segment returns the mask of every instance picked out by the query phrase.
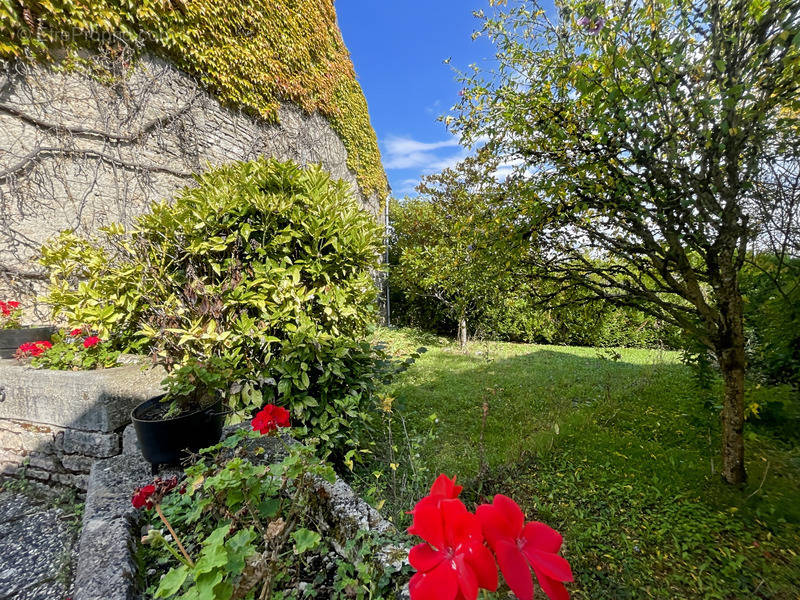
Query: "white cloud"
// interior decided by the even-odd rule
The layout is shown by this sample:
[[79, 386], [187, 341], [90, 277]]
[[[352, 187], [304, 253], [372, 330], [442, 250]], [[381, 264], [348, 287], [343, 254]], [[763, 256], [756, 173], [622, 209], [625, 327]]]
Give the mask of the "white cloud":
[[496, 169], [492, 172], [492, 176], [495, 180], [500, 181], [504, 180], [514, 172], [518, 170], [518, 167], [522, 165], [524, 161], [520, 159], [516, 159], [499, 164]]
[[459, 146], [459, 141], [455, 138], [438, 142], [434, 142], [430, 143], [417, 141], [410, 138], [400, 137], [391, 137], [385, 142], [385, 146], [390, 153], [396, 153], [400, 154], [413, 152], [430, 151], [442, 148], [453, 147]]
[[422, 168], [437, 162], [440, 158], [436, 151], [448, 148], [458, 147], [459, 143], [456, 138], [435, 142], [423, 142], [406, 137], [392, 136], [383, 143], [385, 160], [383, 165], [388, 169], [399, 169]]
[[402, 195], [409, 195], [417, 193], [415, 189], [419, 182], [419, 179], [410, 178], [408, 179], [402, 180], [397, 188], [393, 188], [392, 191], [395, 196]]
[[441, 112], [441, 99], [436, 99], [431, 106], [425, 107], [425, 112], [432, 115]]
[[[439, 141], [426, 142], [403, 136], [392, 136], [381, 142], [384, 167], [388, 170], [398, 170], [405, 169], [416, 171], [420, 176], [415, 179], [406, 179], [402, 181], [393, 189], [394, 193], [399, 195], [415, 193], [415, 188], [422, 176], [436, 173], [448, 168], [452, 168], [471, 154], [470, 149], [461, 146], [459, 139], [455, 137]], [[473, 144], [473, 148], [482, 145], [487, 141], [481, 137]], [[501, 168], [497, 174], [502, 176], [510, 172], [510, 168]]]
[[467, 158], [468, 154], [467, 149], [462, 149], [456, 154], [449, 156], [440, 158], [428, 164], [423, 171], [425, 173], [432, 173], [444, 170], [444, 169], [453, 167], [460, 162]]

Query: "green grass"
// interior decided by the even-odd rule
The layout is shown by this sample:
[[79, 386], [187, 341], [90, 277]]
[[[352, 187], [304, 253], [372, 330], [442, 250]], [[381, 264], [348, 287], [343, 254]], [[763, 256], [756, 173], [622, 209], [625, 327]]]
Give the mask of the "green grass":
[[[448, 341], [409, 330], [379, 330], [378, 335], [398, 355], [424, 344], [429, 350], [386, 391], [394, 399], [392, 454], [388, 457], [385, 443], [373, 464], [387, 502], [384, 511], [403, 524], [403, 512], [436, 473], [456, 474], [465, 486], [464, 498], [469, 505], [500, 492], [515, 498], [529, 517], [549, 523], [565, 536], [565, 554], [571, 562], [577, 579], [569, 588], [574, 599], [639, 598], [800, 598], [800, 453], [796, 439], [755, 422], [746, 429], [748, 484], [741, 490], [725, 485], [719, 477], [719, 414], [693, 386], [690, 374], [675, 352], [620, 349], [618, 360], [605, 359], [596, 349], [501, 343], [474, 343], [464, 353]], [[787, 401], [789, 389], [755, 389], [756, 400], [763, 405], [776, 398]], [[396, 470], [384, 468], [388, 459], [402, 465]], [[488, 404], [485, 428], [481, 425], [484, 401]], [[432, 414], [438, 419], [430, 435]]]

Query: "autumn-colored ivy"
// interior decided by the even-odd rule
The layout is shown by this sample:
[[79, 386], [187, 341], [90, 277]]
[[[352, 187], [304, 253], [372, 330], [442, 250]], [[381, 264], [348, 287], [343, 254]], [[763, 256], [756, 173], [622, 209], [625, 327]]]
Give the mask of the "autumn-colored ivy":
[[344, 143], [348, 153], [348, 165], [356, 174], [360, 188], [365, 195], [385, 196], [387, 184], [374, 131], [371, 126], [366, 103], [337, 24], [333, 0], [75, 0], [11, 0], [0, 3], [0, 57], [51, 61], [57, 47], [73, 51], [86, 46], [125, 44], [138, 51], [143, 48], [172, 62], [195, 77], [225, 105], [241, 108], [268, 121], [277, 121], [280, 102], [289, 100], [308, 112], [318, 111], [327, 118]]

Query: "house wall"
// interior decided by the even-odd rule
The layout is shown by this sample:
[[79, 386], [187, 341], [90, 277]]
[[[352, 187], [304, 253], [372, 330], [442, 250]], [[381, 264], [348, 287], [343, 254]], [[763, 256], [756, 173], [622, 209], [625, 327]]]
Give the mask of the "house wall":
[[[177, 189], [193, 183], [193, 175], [215, 165], [264, 156], [293, 160], [301, 164], [319, 163], [335, 177], [347, 181], [363, 207], [380, 218], [380, 198], [361, 194], [355, 175], [347, 166], [347, 150], [339, 137], [320, 113], [308, 114], [289, 104], [281, 105], [277, 123], [270, 123], [222, 106], [217, 99], [201, 89], [193, 78], [164, 61], [146, 54], [127, 64], [122, 59], [109, 64], [110, 78], [106, 72], [10, 61], [0, 73], [0, 299], [19, 299], [26, 307], [27, 321], [47, 321], [48, 310], [35, 302], [46, 286], [45, 272], [34, 261], [43, 242], [63, 229], [74, 229], [86, 235], [111, 222], [129, 223], [153, 201], [171, 197]], [[99, 59], [95, 56], [86, 56], [90, 63]]]

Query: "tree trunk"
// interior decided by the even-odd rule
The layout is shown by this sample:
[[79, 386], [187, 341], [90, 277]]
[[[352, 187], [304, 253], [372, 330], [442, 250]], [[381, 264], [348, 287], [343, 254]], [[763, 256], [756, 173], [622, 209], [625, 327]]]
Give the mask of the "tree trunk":
[[465, 316], [460, 316], [458, 323], [458, 329], [457, 336], [459, 343], [460, 348], [463, 349], [466, 347], [468, 335], [467, 328], [467, 322]]
[[718, 350], [718, 357], [723, 380], [722, 439], [722, 476], [729, 484], [742, 484], [746, 479], [744, 460], [744, 439], [743, 435], [744, 417], [744, 389], [746, 358], [745, 352], [741, 302], [731, 302], [734, 306], [733, 314], [727, 315], [731, 318], [724, 328], [723, 341]]

